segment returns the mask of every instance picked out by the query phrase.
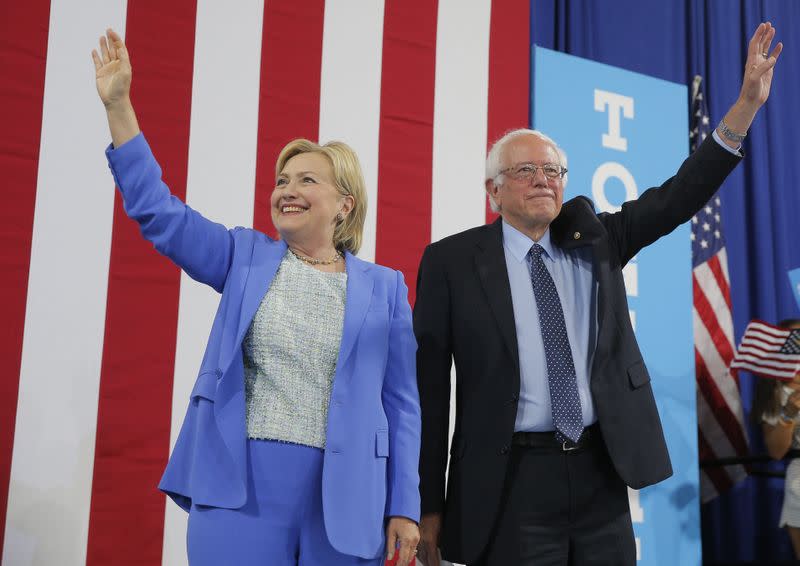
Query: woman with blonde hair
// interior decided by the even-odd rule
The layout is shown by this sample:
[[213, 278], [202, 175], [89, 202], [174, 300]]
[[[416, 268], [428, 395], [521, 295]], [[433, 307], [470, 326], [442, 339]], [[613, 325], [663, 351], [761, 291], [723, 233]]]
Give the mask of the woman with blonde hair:
[[171, 195], [139, 126], [129, 96], [132, 72], [128, 53], [120, 36], [109, 29], [93, 56], [98, 93], [106, 109], [112, 140], [106, 154], [129, 216], [139, 223], [143, 236], [192, 277], [222, 294], [186, 417], [159, 487], [189, 514], [187, 545], [191, 565], [378, 565], [398, 552], [400, 566], [410, 563], [419, 539], [418, 459], [420, 438], [420, 413], [415, 372], [415, 345], [406, 288], [401, 273], [357, 259], [367, 206], [364, 181], [355, 153], [340, 141], [321, 145], [302, 139], [291, 141], [277, 158], [275, 187], [270, 198], [271, 218], [281, 238], [277, 241], [249, 228], [228, 229], [210, 221]]

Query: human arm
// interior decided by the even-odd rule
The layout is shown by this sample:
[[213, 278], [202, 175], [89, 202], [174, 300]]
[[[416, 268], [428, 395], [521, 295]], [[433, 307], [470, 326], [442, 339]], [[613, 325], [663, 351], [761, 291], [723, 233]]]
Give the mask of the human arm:
[[762, 423], [762, 431], [769, 456], [776, 460], [782, 459], [786, 454], [791, 446], [792, 441], [794, 434], [794, 429], [795, 425], [793, 421], [787, 421], [779, 417], [774, 424], [766, 423]]
[[416, 550], [420, 539], [420, 531], [417, 523], [405, 517], [390, 517], [386, 530], [387, 548], [387, 560], [393, 560], [396, 551], [398, 554], [398, 559], [395, 566], [407, 566], [416, 554]]
[[[724, 116], [723, 121], [726, 127], [735, 133], [746, 134], [758, 111], [769, 97], [773, 75], [773, 71], [784, 45], [780, 42], [770, 51], [770, 47], [775, 35], [775, 28], [768, 22], [759, 24], [749, 42], [742, 84], [737, 100]], [[716, 130], [721, 139], [730, 147], [737, 148], [741, 143], [737, 140], [726, 137], [724, 129], [720, 124]]]
[[100, 49], [91, 51], [96, 73], [96, 86], [98, 94], [105, 107], [111, 135], [113, 146], [117, 148], [137, 136], [140, 132], [137, 118], [130, 99], [130, 90], [132, 79], [132, 66], [127, 49], [121, 37], [111, 29], [107, 29], [106, 35], [100, 38]]
[[[730, 152], [741, 144], [725, 137], [718, 127], [714, 137], [724, 142], [724, 146], [710, 136], [683, 163], [676, 174], [657, 188], [645, 191], [638, 199], [626, 202], [619, 213], [601, 215], [615, 249], [619, 250], [620, 261], [623, 266], [641, 249], [674, 230], [678, 226], [687, 221], [702, 207], [707, 203], [742, 157]], [[782, 49], [782, 44], [778, 44], [767, 59], [762, 56], [762, 51], [768, 50], [776, 30], [768, 24], [760, 24], [749, 41], [747, 62], [739, 95], [736, 101], [725, 115], [725, 122], [730, 130], [745, 132], [769, 96], [774, 66]]]
[[416, 344], [412, 328], [411, 311], [408, 301], [408, 290], [401, 273], [397, 272], [396, 290], [388, 343], [389, 350], [382, 392], [382, 401], [389, 425], [389, 455], [387, 474], [388, 484], [386, 514], [389, 519], [386, 530], [388, 559], [393, 558], [395, 551], [399, 551], [398, 566], [405, 566], [412, 559], [419, 540], [418, 522], [420, 509], [418, 463], [420, 440], [420, 413], [419, 398], [416, 384], [415, 359]]
[[797, 416], [800, 412], [800, 384], [793, 383], [788, 385], [793, 392], [787, 396], [783, 394], [786, 401], [781, 408], [781, 413], [771, 418], [765, 418], [762, 424], [762, 431], [769, 456], [777, 460], [783, 458], [791, 447], [793, 439]]
[[420, 539], [419, 556], [426, 566], [441, 566], [441, 555], [439, 551], [439, 540], [441, 531], [442, 519], [442, 513], [439, 512], [423, 514], [420, 524]]
[[414, 312], [414, 329], [418, 344], [417, 357], [417, 375], [423, 419], [422, 424], [422, 445], [420, 459], [420, 485], [422, 508], [420, 557], [427, 566], [440, 566], [438, 549], [445, 498], [445, 477], [447, 458], [450, 404], [450, 374], [452, 359], [449, 288], [443, 264], [437, 255], [436, 246], [428, 246], [421, 260], [417, 281], [417, 294]]
[[126, 47], [120, 36], [109, 29], [100, 40], [100, 51], [93, 50], [92, 57], [96, 72], [96, 83], [98, 94], [106, 110], [113, 145], [106, 152], [115, 181], [121, 192], [126, 213], [139, 224], [143, 236], [154, 244], [157, 250], [171, 259], [194, 279], [210, 285], [218, 291], [222, 290], [233, 255], [233, 239], [231, 233], [223, 226], [208, 220], [172, 195], [161, 177], [161, 170], [141, 132], [130, 98], [132, 68]]

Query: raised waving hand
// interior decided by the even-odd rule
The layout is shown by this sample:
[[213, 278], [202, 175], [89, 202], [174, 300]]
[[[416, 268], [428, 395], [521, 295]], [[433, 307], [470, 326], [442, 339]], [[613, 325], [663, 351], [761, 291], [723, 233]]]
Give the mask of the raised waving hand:
[[93, 49], [92, 56], [96, 73], [96, 85], [98, 94], [106, 109], [114, 147], [118, 147], [135, 136], [139, 133], [139, 126], [130, 99], [130, 90], [132, 78], [132, 69], [128, 52], [122, 39], [114, 30], [108, 29], [105, 36], [101, 37], [99, 43], [99, 52]]
[[738, 148], [741, 143], [757, 113], [769, 97], [774, 73], [774, 68], [783, 49], [783, 44], [779, 42], [770, 50], [776, 31], [770, 22], [764, 22], [757, 27], [748, 43], [746, 60], [740, 92], [736, 101], [726, 114], [717, 131], [723, 141], [732, 148]]

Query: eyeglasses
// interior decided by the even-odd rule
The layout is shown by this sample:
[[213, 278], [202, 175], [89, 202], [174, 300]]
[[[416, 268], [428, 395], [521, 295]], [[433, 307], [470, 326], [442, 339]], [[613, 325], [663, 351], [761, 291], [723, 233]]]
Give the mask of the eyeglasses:
[[526, 180], [528, 181], [535, 177], [537, 171], [541, 169], [546, 177], [550, 179], [562, 178], [567, 173], [567, 169], [557, 164], [549, 163], [540, 166], [532, 163], [524, 163], [500, 170], [499, 174], [506, 174], [513, 179], [519, 181]]

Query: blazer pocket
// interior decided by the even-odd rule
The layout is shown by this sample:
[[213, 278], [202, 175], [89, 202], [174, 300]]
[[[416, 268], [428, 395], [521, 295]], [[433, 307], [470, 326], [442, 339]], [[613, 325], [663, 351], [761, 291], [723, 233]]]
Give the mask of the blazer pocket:
[[628, 377], [630, 384], [633, 389], [637, 389], [649, 383], [651, 379], [647, 369], [643, 361], [637, 361], [627, 369]]
[[211, 401], [215, 400], [216, 391], [218, 380], [218, 370], [206, 370], [199, 374], [192, 391], [190, 397], [193, 400], [197, 398], [204, 398]]
[[389, 458], [389, 445], [388, 430], [378, 430], [376, 433], [376, 457], [380, 457]]

